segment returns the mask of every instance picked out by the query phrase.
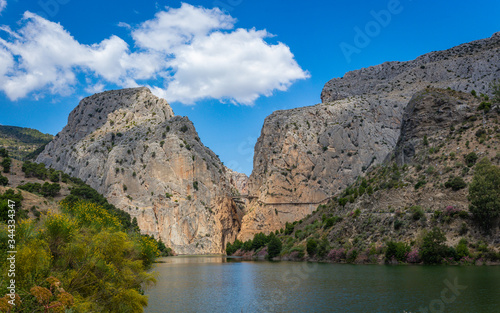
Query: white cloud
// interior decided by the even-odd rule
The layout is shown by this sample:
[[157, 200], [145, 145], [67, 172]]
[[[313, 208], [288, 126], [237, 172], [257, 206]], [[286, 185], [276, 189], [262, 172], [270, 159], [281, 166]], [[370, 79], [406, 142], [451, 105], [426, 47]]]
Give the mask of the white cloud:
[[7, 1], [5, 0], [0, 0], [0, 13], [5, 9], [7, 5]]
[[[24, 97], [31, 93], [70, 94], [78, 83], [77, 75], [82, 74], [87, 76], [86, 92], [102, 91], [109, 83], [124, 87], [137, 86], [149, 82], [152, 92], [169, 100], [191, 104], [203, 98], [223, 99], [238, 103], [251, 105], [258, 97], [271, 95], [274, 90], [286, 90], [295, 80], [307, 78], [308, 74], [299, 67], [288, 47], [284, 43], [268, 44], [265, 39], [270, 36], [266, 31], [234, 29], [235, 19], [217, 9], [209, 9], [184, 4], [178, 9], [169, 8], [156, 14], [154, 18], [130, 29], [134, 43], [134, 50], [122, 39], [114, 35], [92, 45], [82, 45], [59, 24], [51, 22], [29, 11], [24, 14], [22, 26], [17, 32], [6, 26], [0, 28], [7, 38], [0, 37], [0, 88], [12, 101]], [[128, 28], [128, 24], [120, 22], [119, 26]]]
[[210, 32], [214, 30], [226, 29], [232, 29], [235, 21], [232, 17], [221, 12], [218, 8], [212, 9], [207, 9], [183, 3], [179, 9], [167, 8], [167, 11], [162, 11], [156, 14], [155, 18], [141, 24], [138, 29], [131, 33], [138, 46], [149, 49], [170, 53], [179, 46], [187, 44], [196, 37], [206, 36]]

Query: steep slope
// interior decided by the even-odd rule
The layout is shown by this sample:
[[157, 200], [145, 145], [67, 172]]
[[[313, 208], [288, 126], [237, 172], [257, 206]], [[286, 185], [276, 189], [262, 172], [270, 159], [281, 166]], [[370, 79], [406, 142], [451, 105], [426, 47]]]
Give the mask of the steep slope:
[[167, 102], [154, 96], [146, 87], [105, 92], [83, 99], [71, 113], [66, 126], [38, 157], [37, 161], [81, 179], [104, 195], [112, 204], [137, 218], [141, 231], [161, 239], [176, 252], [182, 254], [207, 253], [222, 253], [226, 242], [234, 239], [239, 229], [238, 210], [231, 198], [235, 188], [229, 173], [215, 154], [201, 143], [193, 125], [186, 117], [175, 116]]
[[23, 159], [52, 140], [53, 136], [49, 134], [44, 134], [35, 129], [12, 126], [0, 125], [0, 148], [6, 148], [10, 156], [16, 159], [22, 160]]
[[[500, 154], [497, 149], [500, 145], [500, 110], [492, 110], [487, 113], [476, 110], [481, 101], [467, 94], [450, 90], [428, 89], [415, 95], [405, 111], [401, 134], [393, 154], [384, 163], [376, 167], [361, 177], [340, 195], [338, 199], [318, 208], [316, 212], [296, 224], [294, 231], [302, 233], [298, 238], [305, 240], [311, 235], [316, 238], [327, 237], [332, 248], [353, 247], [359, 251], [367, 251], [370, 245], [383, 245], [387, 240], [402, 241], [412, 245], [417, 250], [421, 240], [421, 235], [434, 227], [440, 228], [445, 234], [448, 246], [456, 246], [460, 239], [464, 238], [471, 244], [470, 248], [477, 247], [482, 242], [495, 251], [499, 251], [500, 247], [498, 220], [494, 226], [490, 234], [486, 234], [471, 218], [469, 211], [468, 186], [475, 172], [475, 163], [484, 158], [488, 158], [496, 166], [500, 166]], [[335, 221], [328, 225], [328, 219], [333, 217]]]
[[323, 103], [315, 106], [275, 112], [266, 119], [259, 139], [255, 148], [253, 171], [249, 181], [250, 203], [247, 207], [249, 213], [244, 217], [239, 238], [245, 240], [253, 237], [254, 233], [273, 231], [283, 227], [285, 223], [299, 219], [312, 212], [317, 205], [325, 202], [371, 167], [383, 161], [396, 145], [400, 130], [404, 109], [415, 93], [429, 86], [467, 91], [476, 90], [478, 94], [488, 92], [490, 82], [500, 77], [500, 32], [489, 38], [462, 45], [445, 51], [433, 52], [407, 62], [391, 62], [347, 73], [344, 77], [331, 80], [325, 85], [321, 96]]

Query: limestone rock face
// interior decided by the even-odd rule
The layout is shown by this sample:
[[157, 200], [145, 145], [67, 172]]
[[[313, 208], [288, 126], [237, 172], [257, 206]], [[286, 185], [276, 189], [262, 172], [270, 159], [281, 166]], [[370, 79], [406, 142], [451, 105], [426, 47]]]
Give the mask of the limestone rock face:
[[499, 77], [498, 70], [500, 66], [500, 32], [496, 32], [491, 38], [483, 39], [460, 45], [447, 50], [433, 52], [425, 54], [411, 61], [403, 62], [386, 62], [382, 64], [349, 72], [343, 77], [333, 79], [326, 83], [321, 94], [321, 102], [328, 102], [353, 96], [375, 97], [383, 103], [406, 103], [414, 93], [427, 87], [446, 88], [467, 92], [475, 90], [479, 93], [486, 93], [490, 82]]
[[187, 117], [174, 116], [173, 111], [165, 100], [156, 97], [146, 88], [135, 88], [100, 93], [82, 100], [69, 116], [68, 124], [45, 149], [38, 157], [37, 161], [81, 179], [104, 195], [112, 204], [136, 217], [142, 232], [160, 238], [178, 254], [224, 253], [226, 242], [235, 240], [240, 226], [238, 209], [231, 197], [236, 188], [231, 182], [235, 173], [227, 169], [213, 152], [202, 144], [194, 127]]
[[[321, 95], [322, 103], [314, 106], [275, 112], [266, 118], [262, 131], [255, 148], [254, 168], [249, 180], [248, 187], [250, 197], [239, 238], [245, 240], [253, 237], [254, 233], [274, 231], [283, 227], [285, 223], [300, 219], [311, 213], [316, 207], [352, 183], [361, 174], [372, 166], [383, 161], [393, 152], [399, 136], [405, 108], [416, 93], [430, 87], [449, 88], [467, 92], [488, 93], [491, 80], [499, 78], [500, 66], [500, 32], [493, 37], [461, 45], [445, 51], [432, 52], [407, 62], [391, 62], [347, 73], [344, 77], [333, 79], [326, 84]], [[465, 114], [456, 100], [448, 108], [438, 107], [443, 113], [434, 117], [452, 119], [454, 115], [449, 112], [459, 107], [459, 114]]]
[[423, 138], [428, 137], [452, 128], [458, 128], [462, 127], [461, 123], [465, 121], [475, 113], [479, 100], [471, 95], [451, 90], [427, 89], [426, 90], [416, 93], [406, 107], [403, 116], [400, 135], [393, 155], [388, 156], [400, 165], [411, 163], [416, 151], [416, 146], [420, 144], [422, 146]]

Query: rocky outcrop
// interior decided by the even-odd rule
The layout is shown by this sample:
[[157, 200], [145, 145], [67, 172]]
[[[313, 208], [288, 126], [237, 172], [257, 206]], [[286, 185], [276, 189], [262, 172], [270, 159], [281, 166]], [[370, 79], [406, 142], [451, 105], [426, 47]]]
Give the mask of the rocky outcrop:
[[[344, 77], [331, 80], [325, 86], [321, 95], [323, 103], [314, 106], [275, 112], [266, 119], [259, 139], [255, 148], [254, 168], [249, 180], [250, 203], [247, 207], [248, 214], [244, 217], [239, 238], [245, 240], [260, 232], [269, 232], [282, 228], [285, 223], [300, 219], [312, 212], [315, 208], [355, 181], [358, 176], [390, 155], [395, 147], [399, 136], [405, 108], [416, 93], [431, 86], [469, 92], [475, 89], [477, 93], [488, 93], [490, 82], [500, 77], [500, 32], [490, 38], [469, 43], [445, 51], [433, 52], [407, 62], [391, 62], [347, 73]], [[440, 107], [443, 113], [435, 117], [453, 119], [455, 114], [464, 114], [460, 103], [452, 102], [446, 108]]]
[[112, 204], [136, 217], [141, 231], [161, 239], [178, 254], [223, 253], [227, 241], [233, 241], [239, 230], [241, 214], [231, 197], [237, 187], [231, 183], [237, 175], [226, 168], [212, 151], [203, 145], [191, 121], [186, 117], [174, 116], [173, 111], [165, 100], [155, 97], [146, 87], [105, 92], [83, 99], [71, 113], [66, 126], [38, 157], [37, 161], [81, 179], [104, 195]]
[[480, 101], [469, 94], [453, 91], [455, 90], [443, 90], [432, 88], [416, 93], [406, 107], [403, 116], [400, 135], [393, 154], [387, 157], [397, 162], [400, 165], [411, 163], [416, 153], [416, 148], [418, 145], [423, 146], [423, 139], [435, 135], [451, 128], [460, 128], [465, 121], [476, 113], [476, 108]]
[[403, 104], [416, 92], [430, 86], [438, 88], [447, 88], [467, 92], [474, 90], [480, 93], [487, 93], [489, 89], [489, 83], [499, 77], [500, 55], [500, 32], [496, 32], [492, 37], [463, 44], [444, 51], [438, 51], [425, 54], [411, 61], [403, 62], [386, 62], [382, 64], [349, 72], [343, 77], [333, 79], [326, 83], [321, 94], [321, 102], [329, 102], [353, 96], [375, 97], [383, 103], [396, 103]]

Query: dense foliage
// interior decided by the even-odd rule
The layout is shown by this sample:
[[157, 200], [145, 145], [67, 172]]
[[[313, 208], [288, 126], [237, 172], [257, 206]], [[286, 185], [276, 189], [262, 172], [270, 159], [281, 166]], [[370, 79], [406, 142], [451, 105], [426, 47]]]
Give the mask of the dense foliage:
[[496, 218], [500, 215], [500, 169], [498, 166], [494, 166], [487, 158], [483, 158], [476, 166], [473, 180], [469, 187], [469, 191], [470, 211], [473, 215], [474, 220], [481, 225], [484, 229], [488, 231], [494, 223]]
[[[86, 201], [62, 201], [60, 213], [50, 212], [38, 223], [28, 219], [18, 220], [16, 232], [17, 249], [16, 262], [16, 289], [21, 301], [12, 312], [48, 312], [49, 307], [60, 312], [70, 308], [74, 312], [142, 312], [147, 300], [142, 288], [154, 282], [154, 276], [145, 271], [159, 254], [158, 243], [153, 238], [128, 231], [113, 214], [98, 204]], [[0, 223], [0, 249], [2, 277], [0, 288], [6, 290], [6, 250], [4, 246], [8, 235], [6, 223]], [[12, 192], [2, 198], [14, 199], [20, 206], [22, 199]], [[4, 301], [0, 305], [9, 306]]]

